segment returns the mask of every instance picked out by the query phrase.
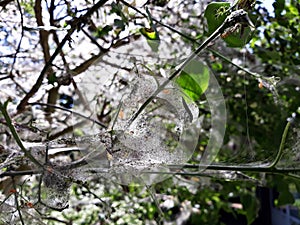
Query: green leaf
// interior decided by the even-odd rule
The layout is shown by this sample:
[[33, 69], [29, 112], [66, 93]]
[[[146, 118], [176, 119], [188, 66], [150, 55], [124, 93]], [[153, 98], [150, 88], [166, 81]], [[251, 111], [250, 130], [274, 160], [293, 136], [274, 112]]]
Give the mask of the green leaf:
[[[211, 2], [207, 7], [205, 11], [204, 15], [207, 21], [208, 29], [208, 35], [212, 34], [219, 27], [220, 27], [228, 15], [225, 11], [230, 8], [230, 3], [226, 2]], [[239, 28], [235, 30], [231, 28], [228, 28], [222, 36], [225, 37], [222, 39], [226, 42], [228, 47], [242, 47], [251, 40], [251, 29], [248, 27], [239, 27]], [[250, 18], [253, 22], [253, 16], [249, 15]]]
[[208, 28], [208, 35], [212, 34], [219, 26], [223, 23], [227, 16], [226, 11], [230, 7], [230, 3], [228, 2], [213, 2], [209, 4], [208, 4], [206, 8], [204, 14], [205, 19], [206, 17]]
[[160, 41], [158, 40], [147, 40], [148, 45], [149, 45], [152, 50], [152, 51], [157, 52], [158, 52], [159, 44], [160, 46]]
[[222, 63], [218, 62], [213, 62], [215, 63], [211, 63], [211, 66], [212, 70], [220, 72], [221, 70], [222, 72], [223, 67]]
[[50, 84], [54, 84], [57, 80], [56, 73], [53, 73], [49, 75], [48, 78], [48, 83]]
[[148, 45], [149, 45], [152, 50], [152, 51], [157, 52], [158, 50], [159, 45], [160, 43], [159, 36], [155, 30], [151, 28], [140, 28], [140, 30], [139, 30], [143, 36], [145, 36], [147, 40]]
[[123, 20], [118, 19], [114, 19], [114, 25], [121, 30], [124, 30], [125, 28], [125, 24]]
[[200, 99], [201, 95], [205, 92], [208, 87], [209, 81], [209, 68], [202, 63], [198, 61], [194, 60], [192, 60], [184, 69], [179, 76], [175, 81], [179, 86], [183, 93], [187, 96], [189, 100], [196, 101]]
[[[231, 33], [225, 38], [222, 39], [227, 43], [227, 47], [242, 47], [246, 44], [251, 40], [254, 33], [251, 29], [252, 28], [248, 27], [239, 26], [239, 28], [235, 31]], [[249, 17], [251, 21], [255, 21], [257, 20], [257, 16], [255, 15], [249, 14]]]
[[147, 38], [147, 39], [152, 40], [159, 40], [158, 35], [154, 29], [148, 28], [140, 28], [140, 30], [141, 34]]
[[94, 35], [98, 38], [104, 37], [104, 36], [108, 35], [111, 30], [112, 32], [113, 27], [112, 29], [112, 26], [106, 25], [107, 26], [97, 28], [96, 35]]
[[[294, 203], [294, 196], [291, 194], [289, 186], [293, 181], [290, 179], [285, 178], [287, 177], [283, 177], [280, 175], [274, 175], [273, 177], [272, 175], [271, 186], [275, 187], [276, 190], [279, 194], [278, 199], [275, 200], [275, 204], [276, 206], [280, 206]], [[300, 187], [295, 186], [298, 188]]]
[[245, 211], [245, 215], [247, 219], [247, 224], [252, 224], [256, 218], [257, 217], [258, 209], [258, 205], [257, 201], [255, 197], [249, 194], [244, 194], [242, 195], [241, 196], [241, 202]]
[[276, 16], [280, 16], [285, 7], [285, 0], [276, 0], [273, 4], [274, 9], [275, 13]]
[[121, 17], [122, 21], [126, 24], [128, 24], [128, 19], [123, 12], [124, 10], [122, 9], [122, 5], [118, 3], [114, 3], [114, 1], [111, 5], [112, 8], [110, 12], [112, 15], [112, 13], [116, 13], [117, 15]]
[[225, 38], [223, 40], [227, 43], [227, 47], [233, 47], [231, 48], [238, 47], [242, 47], [250, 41], [252, 37], [252, 32], [250, 28], [248, 27], [242, 29], [245, 29], [242, 31], [239, 29]]
[[284, 192], [280, 192], [278, 198], [278, 206], [280, 206], [288, 204], [293, 204], [295, 201], [294, 196], [288, 191], [282, 191]]
[[25, 13], [31, 15], [31, 16], [35, 16], [34, 5], [33, 1], [31, 1], [27, 3], [23, 1], [21, 1], [20, 4], [24, 10]]
[[298, 193], [300, 193], [300, 180], [296, 179], [295, 178], [294, 183], [295, 185]]

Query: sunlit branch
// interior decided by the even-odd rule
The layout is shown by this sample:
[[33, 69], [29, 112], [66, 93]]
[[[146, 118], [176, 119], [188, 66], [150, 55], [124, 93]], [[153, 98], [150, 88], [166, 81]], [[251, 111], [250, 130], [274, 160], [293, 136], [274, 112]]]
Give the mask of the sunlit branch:
[[100, 0], [89, 9], [84, 15], [74, 19], [71, 24], [71, 27], [68, 32], [60, 43], [60, 44], [45, 65], [42, 70], [36, 82], [32, 87], [31, 89], [20, 102], [17, 108], [19, 112], [23, 111], [29, 100], [39, 89], [43, 82], [44, 78], [45, 75], [52, 64], [54, 60], [58, 55], [62, 49], [65, 44], [70, 40], [72, 35], [81, 25], [81, 24], [85, 23], [88, 18], [102, 6], [109, 0]]
[[105, 50], [97, 41], [94, 37], [92, 37], [83, 27], [82, 31], [91, 41], [91, 42], [97, 46], [101, 52], [105, 52]]
[[67, 221], [59, 219], [55, 217], [48, 216], [45, 216], [41, 218], [45, 220], [53, 221], [61, 223], [68, 225], [72, 222], [71, 221]]
[[104, 124], [97, 120], [91, 118], [82, 114], [71, 110], [66, 108], [51, 104], [43, 103], [33, 102], [35, 103], [29, 103], [29, 105], [39, 105], [44, 106], [51, 107], [65, 111], [81, 117], [94, 123], [104, 128], [107, 128], [107, 125]]
[[[167, 166], [172, 171], [142, 171], [141, 174], [158, 174], [167, 175], [165, 174], [174, 175], [199, 176], [202, 176], [202, 174], [209, 170], [220, 171], [235, 171], [246, 172], [261, 173], [276, 174], [280, 174], [284, 175], [293, 173], [300, 172], [300, 168], [270, 168], [268, 164], [254, 164], [244, 165], [212, 164], [208, 165], [190, 164], [185, 164], [183, 165], [179, 164], [177, 165], [171, 165]], [[23, 171], [10, 171], [0, 174], [0, 178], [9, 176], [14, 177], [19, 176], [41, 174], [44, 170], [25, 170]], [[89, 172], [95, 174], [100, 174], [111, 173], [110, 169], [102, 169], [89, 167], [89, 168], [82, 170], [85, 172]], [[87, 161], [79, 161], [82, 163], [72, 164], [71, 168], [73, 169], [79, 168], [85, 165], [87, 165]], [[69, 170], [70, 166], [67, 163], [64, 167], [59, 169]], [[191, 169], [191, 170], [195, 169], [195, 171], [186, 171], [181, 169]], [[199, 167], [205, 169], [200, 172], [198, 171]]]
[[52, 141], [50, 140], [54, 140], [64, 135], [65, 134], [75, 131], [73, 130], [78, 127], [82, 127], [82, 126], [87, 123], [86, 122], [84, 119], [83, 121], [81, 121], [71, 126], [69, 126], [62, 130], [58, 132], [51, 135], [50, 134], [48, 138], [47, 136], [47, 140]]

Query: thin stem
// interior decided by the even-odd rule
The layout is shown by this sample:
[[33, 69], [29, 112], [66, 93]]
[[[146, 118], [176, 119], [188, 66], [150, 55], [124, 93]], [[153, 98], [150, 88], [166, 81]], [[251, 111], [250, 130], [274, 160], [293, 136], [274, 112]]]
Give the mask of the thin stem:
[[154, 185], [145, 185], [148, 191], [148, 193], [149, 193], [157, 208], [159, 213], [159, 224], [161, 224], [162, 219], [163, 221], [164, 215], [164, 214], [160, 206], [159, 207], [159, 202], [158, 202], [156, 197], [155, 194], [155, 190], [153, 186]]
[[90, 189], [86, 183], [82, 183], [84, 184], [78, 184], [85, 188], [88, 193], [94, 196], [94, 198], [98, 199], [99, 201], [105, 205], [108, 210], [110, 207], [107, 203], [96, 194], [92, 191]]
[[74, 111], [70, 110], [66, 108], [51, 104], [45, 103], [41, 103], [35, 102], [33, 103], [29, 103], [29, 105], [39, 105], [44, 106], [51, 107], [65, 111], [81, 117], [94, 123], [104, 128], [108, 128], [106, 127], [108, 126], [96, 120], [84, 115]]
[[24, 22], [22, 9], [20, 4], [19, 0], [17, 0], [17, 4], [20, 15], [21, 25], [22, 30], [21, 31], [21, 36], [15, 53], [13, 59], [12, 66], [11, 64], [10, 76], [12, 76], [12, 71], [13, 73], [14, 66], [16, 62], [17, 56], [20, 51], [21, 45], [24, 35]]
[[18, 176], [31, 175], [40, 174], [44, 171], [42, 169], [38, 169], [36, 170], [28, 170], [16, 171], [12, 171], [4, 172], [0, 174], [0, 178], [7, 177], [7, 176], [14, 177]]
[[294, 179], [300, 180], [300, 176], [295, 174], [294, 174], [289, 173], [285, 175], [287, 176]]
[[47, 216], [43, 216], [42, 219], [46, 220], [50, 220], [60, 223], [66, 224], [67, 225], [72, 223], [69, 221], [62, 220], [55, 217]]
[[261, 75], [257, 73], [251, 72], [251, 71], [235, 63], [231, 60], [225, 56], [214, 50], [210, 48], [208, 50], [211, 52], [215, 55], [221, 58], [225, 61], [231, 64], [241, 70], [245, 72], [253, 77], [257, 79], [262, 78], [262, 75]]
[[280, 160], [282, 156], [283, 152], [286, 139], [290, 125], [290, 122], [288, 122], [284, 130], [281, 140], [280, 146], [277, 154], [275, 160], [271, 163], [269, 167], [271, 168], [275, 168], [275, 167]]
[[27, 150], [23, 144], [17, 132], [7, 111], [7, 106], [8, 102], [5, 102], [3, 105], [1, 101], [0, 104], [0, 110], [6, 121], [7, 125], [9, 128], [16, 142], [20, 148], [21, 150], [25, 155], [28, 159], [29, 159], [35, 164], [40, 167], [44, 167], [43, 166], [40, 162], [36, 160], [32, 154], [28, 151]]
[[14, 191], [15, 204], [17, 209], [20, 221], [22, 225], [25, 225], [22, 214], [20, 208], [18, 197], [17, 189], [16, 184], [14, 178], [12, 178], [12, 180]]
[[49, 141], [55, 140], [56, 139], [64, 135], [65, 134], [75, 131], [73, 130], [78, 127], [82, 127], [82, 126], [87, 123], [86, 122], [85, 120], [81, 121], [73, 125], [69, 126], [62, 130], [58, 132], [48, 136], [47, 139]]

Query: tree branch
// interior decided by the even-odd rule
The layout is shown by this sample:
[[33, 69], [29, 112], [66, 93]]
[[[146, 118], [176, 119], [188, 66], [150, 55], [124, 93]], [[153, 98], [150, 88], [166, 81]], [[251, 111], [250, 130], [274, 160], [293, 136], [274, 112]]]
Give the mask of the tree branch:
[[8, 3], [15, 1], [13, 0], [4, 0], [0, 2], [0, 6], [4, 8], [5, 6], [6, 8], [6, 5], [10, 4]]
[[63, 39], [60, 44], [52, 55], [49, 60], [43, 68], [36, 82], [31, 89], [25, 96], [21, 101], [17, 107], [18, 113], [22, 112], [25, 108], [29, 100], [39, 89], [42, 84], [45, 75], [49, 69], [52, 64], [54, 60], [60, 52], [68, 40], [70, 40], [72, 35], [81, 25], [82, 24], [95, 12], [109, 0], [100, 0], [91, 8], [84, 15], [74, 19], [71, 24], [71, 27], [68, 32]]
[[30, 105], [39, 105], [43, 106], [50, 107], [58, 109], [69, 112], [75, 115], [79, 116], [96, 124], [104, 128], [108, 128], [106, 127], [108, 126], [100, 122], [89, 117], [74, 111], [70, 110], [66, 108], [55, 105], [43, 103], [33, 102], [35, 103], [30, 103]]
[[18, 44], [16, 51], [13, 57], [13, 61], [11, 66], [11, 70], [9, 75], [12, 77], [12, 72], [14, 68], [15, 62], [16, 64], [17, 55], [20, 51], [22, 41], [24, 34], [24, 24], [23, 15], [21, 7], [19, 0], [17, 0], [17, 4], [20, 15], [21, 23], [21, 37]]

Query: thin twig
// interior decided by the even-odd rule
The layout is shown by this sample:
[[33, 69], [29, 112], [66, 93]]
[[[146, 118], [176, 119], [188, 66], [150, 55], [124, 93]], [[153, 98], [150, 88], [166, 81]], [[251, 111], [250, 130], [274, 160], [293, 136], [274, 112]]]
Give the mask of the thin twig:
[[12, 176], [12, 180], [14, 191], [15, 202], [16, 208], [18, 212], [20, 221], [21, 221], [22, 225], [26, 225], [25, 224], [23, 220], [23, 217], [21, 212], [19, 203], [17, 189], [16, 184], [14, 179]]
[[27, 103], [30, 105], [39, 105], [44, 106], [51, 107], [65, 111], [81, 117], [94, 123], [104, 128], [108, 128], [106, 127], [108, 126], [96, 120], [82, 114], [68, 109], [66, 108], [51, 104], [43, 103], [34, 102], [32, 103]]
[[0, 174], [0, 178], [7, 177], [7, 176], [14, 177], [19, 176], [30, 175], [41, 174], [43, 171], [43, 169], [37, 169], [35, 170], [30, 170], [14, 171], [10, 171], [4, 172]]
[[107, 50], [105, 49], [98, 43], [96, 39], [89, 34], [85, 29], [82, 29], [82, 31], [91, 41], [91, 42], [97, 46], [101, 52], [105, 52]]
[[109, 205], [96, 194], [90, 190], [90, 189], [86, 183], [82, 183], [81, 186], [85, 188], [87, 192], [95, 197], [96, 199], [100, 200], [100, 202], [104, 204], [107, 208], [110, 208]]
[[55, 140], [56, 139], [62, 136], [63, 135], [68, 133], [74, 131], [75, 128], [83, 126], [85, 123], [86, 125], [86, 121], [81, 121], [71, 126], [69, 126], [62, 130], [49, 136], [47, 139], [49, 141]]
[[7, 125], [9, 128], [14, 138], [14, 139], [20, 148], [23, 153], [24, 153], [27, 158], [31, 160], [31, 162], [32, 162], [38, 166], [42, 168], [43, 166], [40, 162], [36, 160], [32, 154], [28, 151], [27, 150], [24, 146], [17, 132], [7, 111], [7, 107], [8, 101], [7, 101], [3, 104], [4, 103], [0, 102], [0, 110], [2, 113], [2, 114], [6, 121]]
[[59, 219], [55, 217], [45, 216], [47, 217], [41, 217], [46, 220], [50, 220], [61, 223], [68, 225], [71, 224], [70, 221], [67, 221]]
[[159, 207], [159, 202], [158, 202], [156, 197], [155, 194], [155, 189], [153, 185], [149, 185], [151, 186], [145, 184], [146, 187], [148, 192], [150, 195], [156, 206], [158, 210], [159, 216], [159, 220], [158, 222], [160, 225], [163, 220], [164, 218], [165, 217], [163, 212], [160, 206]]
[[15, 62], [16, 64], [17, 54], [19, 53], [21, 46], [22, 41], [24, 34], [24, 25], [23, 14], [21, 6], [19, 0], [17, 0], [17, 4], [20, 15], [21, 23], [21, 35], [16, 51], [14, 55], [13, 60], [11, 67], [11, 69], [9, 74], [12, 78], [12, 73], [14, 68]]
[[290, 126], [290, 122], [288, 122], [286, 126], [282, 135], [280, 146], [277, 154], [274, 160], [270, 165], [269, 167], [271, 168], [275, 168], [276, 164], [277, 165], [281, 158], [283, 153], [285, 143], [288, 132]]

